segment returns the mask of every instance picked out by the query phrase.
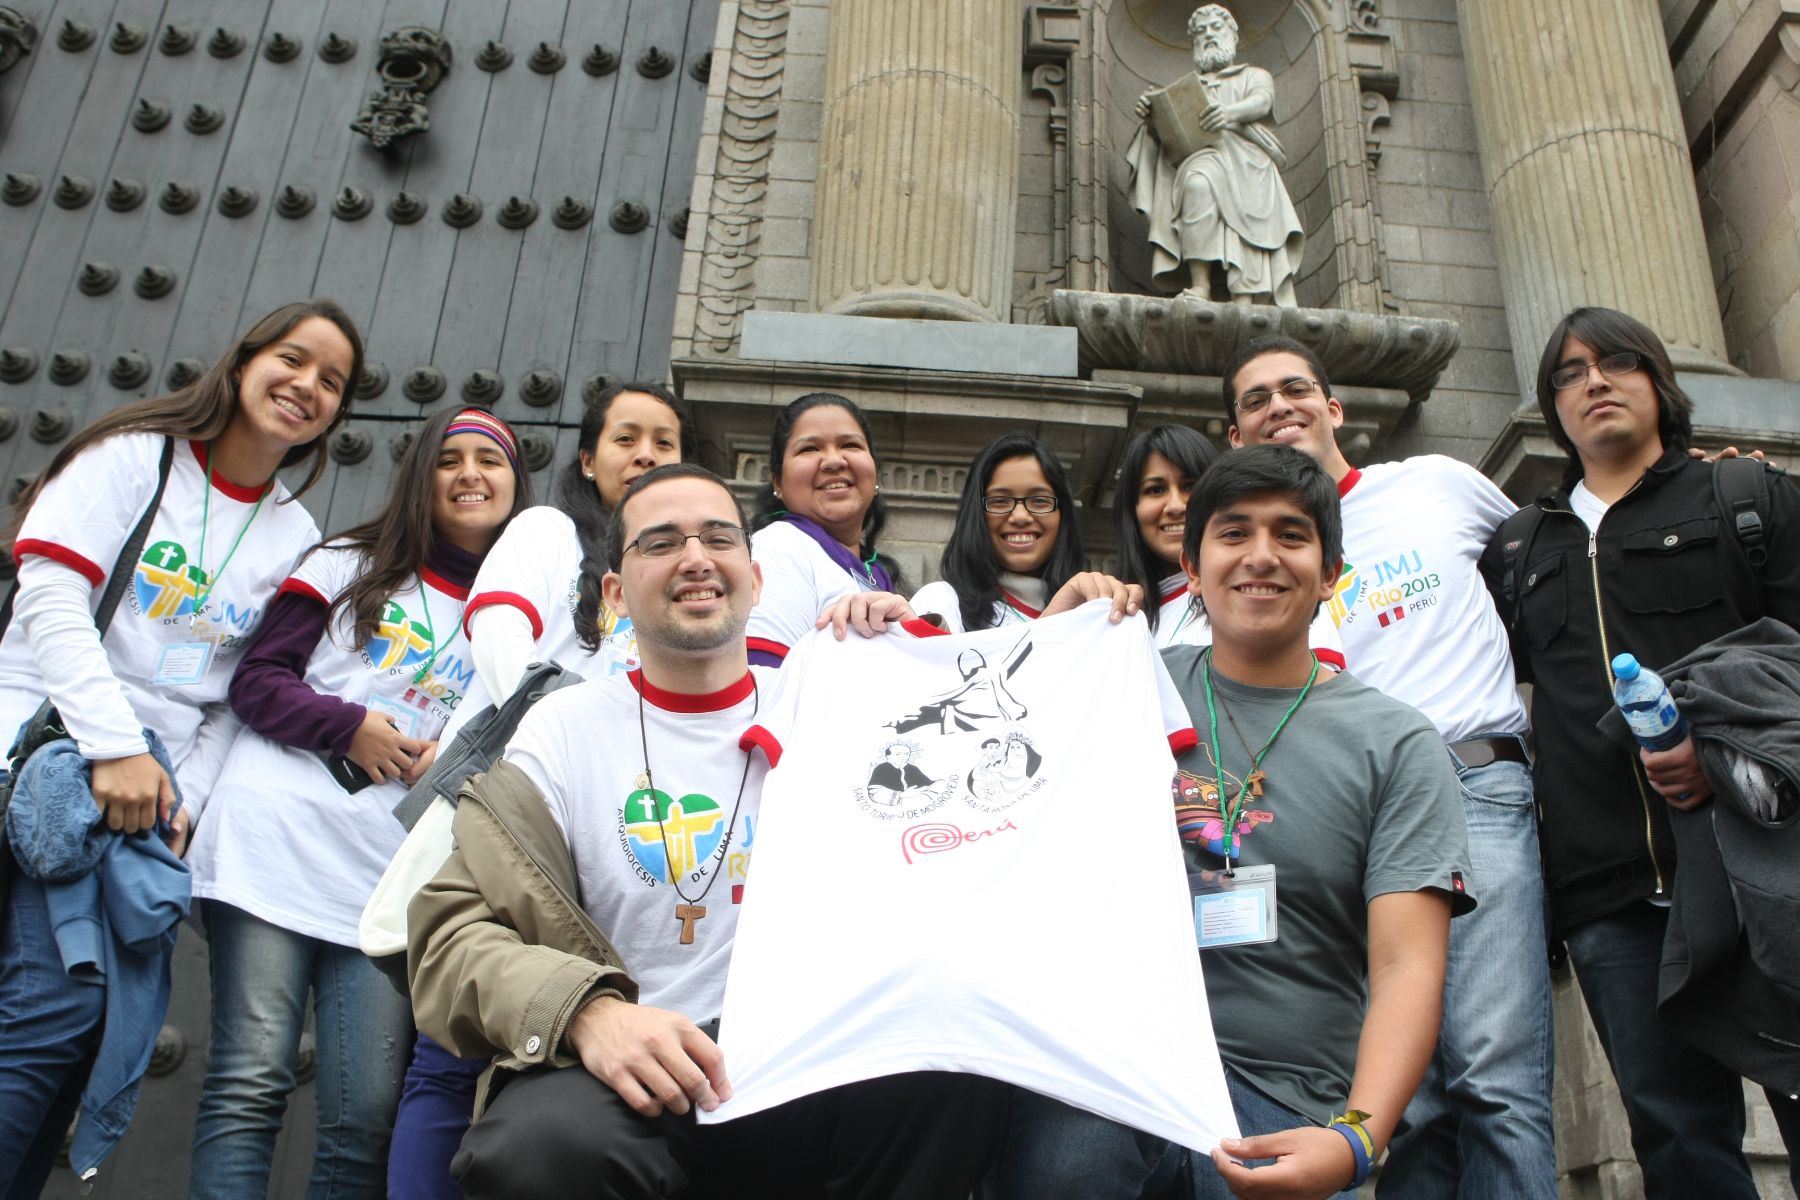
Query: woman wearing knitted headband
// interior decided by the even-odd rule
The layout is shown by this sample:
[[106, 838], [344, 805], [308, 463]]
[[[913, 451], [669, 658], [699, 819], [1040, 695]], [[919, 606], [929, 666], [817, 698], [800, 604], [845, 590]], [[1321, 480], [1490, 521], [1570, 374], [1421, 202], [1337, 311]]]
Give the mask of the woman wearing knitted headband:
[[475, 677], [462, 630], [462, 609], [480, 563], [513, 514], [531, 503], [512, 429], [482, 409], [447, 410], [425, 424], [401, 460], [387, 505], [376, 517], [316, 546], [293, 571], [246, 652], [229, 688], [232, 707], [249, 728], [233, 748], [195, 834], [191, 863], [211, 945], [212, 1031], [208, 1068], [195, 1129], [190, 1189], [197, 1196], [259, 1196], [266, 1193], [273, 1149], [290, 1090], [309, 989], [316, 1005], [319, 1132], [312, 1179], [333, 1181], [332, 1194], [380, 1195], [388, 1141], [412, 1035], [409, 1004], [357, 948], [360, 911], [405, 834], [390, 809], [434, 759], [438, 735]]

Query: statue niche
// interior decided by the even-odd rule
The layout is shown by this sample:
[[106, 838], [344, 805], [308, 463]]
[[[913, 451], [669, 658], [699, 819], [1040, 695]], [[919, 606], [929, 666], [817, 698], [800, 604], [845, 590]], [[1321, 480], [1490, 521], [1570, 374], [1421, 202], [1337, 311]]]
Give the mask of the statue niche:
[[1208, 4], [1193, 11], [1187, 23], [1195, 69], [1173, 82], [1139, 95], [1134, 111], [1141, 125], [1126, 152], [1132, 206], [1147, 217], [1154, 281], [1204, 299], [1249, 304], [1260, 298], [1286, 308], [1296, 307], [1295, 286], [1304, 250], [1304, 232], [1279, 172], [1288, 160], [1272, 127], [1275, 87], [1273, 75], [1260, 67], [1236, 62], [1239, 24], [1221, 4]]

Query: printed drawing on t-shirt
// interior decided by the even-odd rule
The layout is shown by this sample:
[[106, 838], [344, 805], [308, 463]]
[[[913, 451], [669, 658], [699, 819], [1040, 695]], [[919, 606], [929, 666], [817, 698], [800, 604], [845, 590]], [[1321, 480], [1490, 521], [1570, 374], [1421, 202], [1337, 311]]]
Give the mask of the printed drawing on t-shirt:
[[1021, 728], [1012, 728], [999, 739], [987, 738], [981, 745], [981, 761], [965, 776], [970, 804], [983, 811], [994, 812], [1011, 807], [1013, 803], [1044, 786], [1044, 780], [1039, 777], [1042, 760], [1027, 731]]
[[1345, 561], [1331, 597], [1328, 601], [1328, 610], [1336, 627], [1342, 629], [1354, 616], [1356, 603], [1360, 599], [1363, 588], [1363, 581], [1357, 569], [1349, 562]]
[[365, 660], [377, 670], [416, 667], [424, 662], [433, 651], [431, 633], [423, 622], [412, 620], [402, 606], [391, 598], [383, 606], [376, 629], [362, 650]]
[[867, 781], [867, 793], [871, 803], [891, 808], [922, 803], [930, 798], [929, 793], [935, 783], [914, 760], [920, 752], [918, 742], [896, 738], [882, 746], [882, 759], [873, 765]]
[[641, 877], [646, 873], [657, 882], [670, 882], [673, 877], [707, 873], [726, 833], [727, 814], [713, 798], [694, 792], [675, 799], [661, 790], [633, 790], [622, 809], [619, 818], [620, 836]]
[[[1222, 858], [1224, 852], [1225, 818], [1216, 777], [1208, 778], [1178, 768], [1171, 785], [1179, 836], [1183, 840], [1197, 845]], [[1249, 779], [1250, 791], [1245, 807], [1239, 814], [1234, 841], [1241, 843], [1257, 826], [1274, 821], [1274, 814], [1270, 810], [1249, 807], [1250, 803], [1264, 798], [1264, 774], [1259, 770], [1252, 772]], [[1243, 780], [1226, 770], [1223, 774], [1228, 793], [1234, 800], [1243, 786]], [[1200, 747], [1212, 765], [1211, 749], [1203, 741]]]
[[970, 648], [958, 655], [957, 666], [960, 682], [888, 725], [899, 735], [923, 729], [943, 734], [977, 731], [997, 723], [1015, 723], [1028, 716], [1028, 707], [1011, 694], [1006, 683], [1029, 657], [1032, 647], [1029, 632], [1002, 658], [991, 666], [980, 651]]
[[172, 540], [162, 540], [151, 545], [143, 552], [134, 575], [134, 595], [139, 613], [147, 617], [161, 619], [190, 615], [194, 610], [195, 602], [207, 581], [206, 574], [198, 564], [189, 562], [185, 547]]

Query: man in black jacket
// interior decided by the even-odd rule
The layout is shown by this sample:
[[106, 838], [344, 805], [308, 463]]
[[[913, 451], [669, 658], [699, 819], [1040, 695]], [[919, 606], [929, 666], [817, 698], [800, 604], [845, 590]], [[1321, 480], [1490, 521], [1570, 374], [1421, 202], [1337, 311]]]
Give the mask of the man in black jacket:
[[1518, 676], [1534, 686], [1532, 720], [1540, 746], [1535, 775], [1554, 931], [1568, 946], [1587, 1004], [1621, 1090], [1648, 1196], [1756, 1197], [1741, 1147], [1745, 1120], [1738, 1077], [1682, 1040], [1655, 1012], [1658, 972], [1676, 864], [1666, 805], [1696, 808], [1711, 798], [1691, 738], [1666, 753], [1625, 752], [1595, 728], [1612, 704], [1610, 659], [1627, 651], [1653, 669], [1762, 616], [1800, 625], [1800, 491], [1772, 472], [1760, 566], [1715, 503], [1711, 465], [1688, 458], [1692, 411], [1659, 338], [1639, 321], [1611, 309], [1580, 308], [1553, 331], [1540, 362], [1537, 392], [1549, 433], [1572, 459], [1562, 485], [1498, 529], [1481, 566], [1511, 632]]

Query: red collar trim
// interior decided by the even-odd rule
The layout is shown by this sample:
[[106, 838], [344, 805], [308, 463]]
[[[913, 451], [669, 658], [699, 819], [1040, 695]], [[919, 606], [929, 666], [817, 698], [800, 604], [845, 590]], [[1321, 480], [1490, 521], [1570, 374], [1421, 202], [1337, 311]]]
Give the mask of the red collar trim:
[[[214, 490], [240, 503], [254, 504], [266, 495], [273, 485], [273, 480], [259, 488], [249, 488], [238, 485], [218, 475], [214, 475], [211, 481]], [[203, 473], [208, 469], [209, 446], [203, 442], [190, 439], [189, 444]]]
[[435, 590], [460, 600], [466, 600], [469, 593], [469, 586], [455, 583], [428, 567], [421, 566], [419, 573], [421, 580]]
[[1362, 476], [1360, 469], [1352, 468], [1338, 484], [1338, 490], [1340, 499], [1347, 495], [1351, 489], [1355, 486]]
[[902, 622], [902, 628], [911, 635], [918, 638], [949, 635], [949, 630], [932, 624], [924, 619], [915, 617]]
[[1185, 579], [1182, 583], [1171, 586], [1170, 590], [1161, 594], [1159, 598], [1159, 607], [1167, 604], [1188, 593], [1187, 585]]
[[755, 688], [754, 680], [748, 669], [739, 681], [721, 690], [705, 694], [692, 694], [673, 692], [659, 688], [644, 679], [641, 668], [628, 671], [628, 678], [632, 685], [647, 702], [662, 710], [677, 713], [704, 713], [721, 711], [733, 707], [752, 695]]
[[1032, 607], [1001, 588], [1001, 594], [1005, 603], [1029, 619], [1035, 620], [1041, 616], [1041, 610]]

